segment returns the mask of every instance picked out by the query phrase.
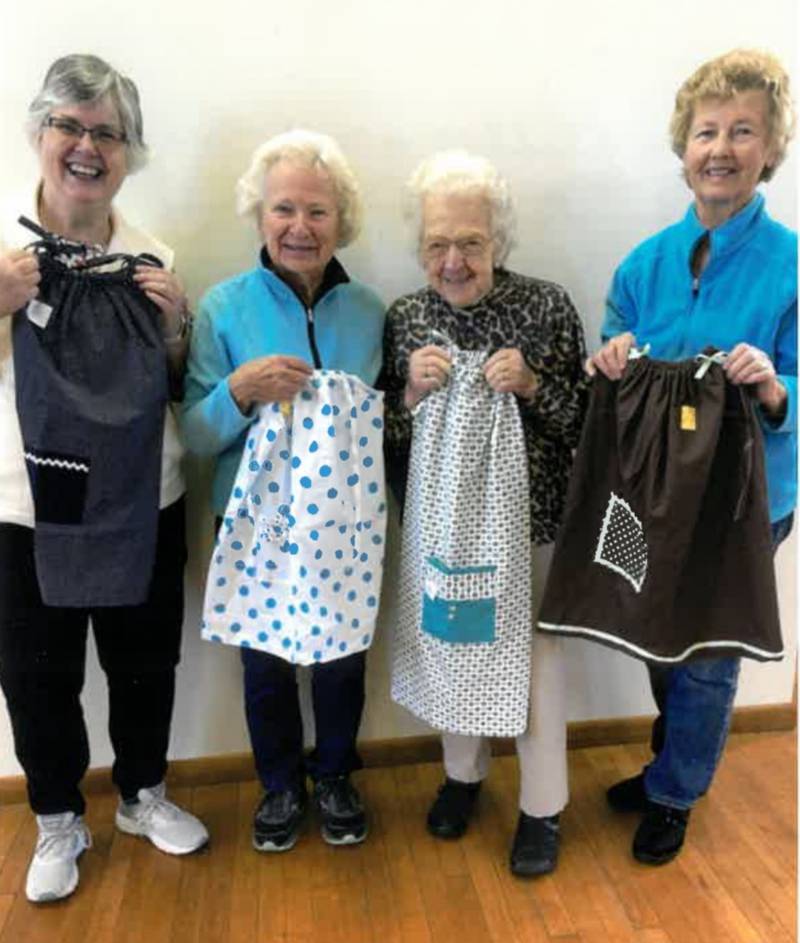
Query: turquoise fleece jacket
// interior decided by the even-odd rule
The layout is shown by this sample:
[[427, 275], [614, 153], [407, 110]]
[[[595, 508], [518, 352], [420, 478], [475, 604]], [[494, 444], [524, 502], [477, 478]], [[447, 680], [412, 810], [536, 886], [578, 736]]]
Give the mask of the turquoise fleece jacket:
[[237, 471], [249, 426], [256, 420], [257, 410], [242, 414], [231, 396], [227, 378], [237, 367], [254, 358], [279, 354], [295, 356], [315, 366], [311, 340], [313, 335], [322, 368], [340, 370], [359, 377], [371, 386], [376, 380], [381, 364], [384, 305], [375, 292], [365, 285], [348, 278], [335, 260], [328, 265], [336, 268], [333, 285], [318, 298], [308, 312], [294, 291], [264, 264], [213, 286], [202, 298], [195, 324], [188, 364], [181, 425], [186, 446], [199, 455], [218, 456], [212, 491], [212, 506], [216, 514], [223, 515]]
[[[768, 353], [788, 394], [786, 413], [781, 422], [774, 425], [759, 411], [764, 436], [770, 515], [773, 522], [786, 516], [795, 508], [797, 485], [797, 234], [768, 217], [762, 194], [758, 194], [740, 211], [718, 228], [705, 231], [692, 205], [683, 220], [641, 243], [619, 266], [611, 284], [602, 331], [603, 341], [626, 331], [633, 332], [639, 346], [649, 343], [651, 357], [673, 361], [694, 356], [709, 344], [726, 352], [742, 341]], [[710, 241], [710, 258], [700, 278], [692, 278], [691, 259], [699, 240], [707, 233]]]

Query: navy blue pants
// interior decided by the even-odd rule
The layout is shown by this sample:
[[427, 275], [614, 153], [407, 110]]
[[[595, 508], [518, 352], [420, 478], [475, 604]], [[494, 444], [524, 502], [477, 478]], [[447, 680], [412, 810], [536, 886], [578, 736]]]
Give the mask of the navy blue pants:
[[347, 775], [362, 765], [356, 749], [356, 740], [365, 698], [364, 683], [366, 652], [360, 652], [337, 660], [311, 665], [311, 689], [316, 738], [315, 748], [305, 758], [303, 731], [296, 677], [296, 666], [276, 656], [253, 649], [241, 648], [241, 655], [244, 671], [244, 695], [246, 715], [257, 773], [264, 789], [278, 791], [303, 784], [306, 774], [314, 780]]
[[32, 528], [0, 523], [0, 683], [7, 702], [13, 732], [16, 755], [25, 772], [31, 809], [41, 815], [71, 811], [82, 815], [86, 804], [78, 786], [89, 765], [89, 745], [80, 698], [84, 681], [88, 625], [90, 617], [99, 659], [107, 679], [109, 695], [109, 731], [115, 757], [111, 775], [123, 798], [134, 799], [139, 789], [156, 785], [164, 779], [183, 616], [183, 573], [186, 556], [184, 499], [159, 513], [155, 570], [146, 602], [138, 606], [82, 609], [48, 607], [42, 602], [34, 565]]
[[[655, 757], [645, 769], [645, 791], [652, 801], [675, 808], [688, 809], [709, 788], [723, 751], [728, 734], [740, 668], [740, 657], [720, 657], [699, 659], [673, 667], [648, 665], [651, 687], [659, 712], [653, 727], [651, 744]], [[792, 514], [772, 524], [773, 552], [791, 531], [793, 519]]]

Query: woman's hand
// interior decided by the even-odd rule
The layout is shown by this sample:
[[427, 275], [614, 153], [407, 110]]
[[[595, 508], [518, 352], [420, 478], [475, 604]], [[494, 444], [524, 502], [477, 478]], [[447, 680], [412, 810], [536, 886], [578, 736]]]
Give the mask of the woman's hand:
[[533, 398], [539, 386], [539, 380], [527, 364], [520, 350], [516, 348], [505, 348], [498, 351], [488, 358], [483, 369], [484, 375], [488, 383], [493, 390], [500, 393], [512, 393], [528, 400]]
[[162, 328], [165, 339], [176, 339], [181, 336], [184, 323], [188, 310], [188, 302], [183, 285], [175, 273], [160, 267], [143, 264], [136, 267], [133, 277], [138, 286], [159, 309], [163, 316]]
[[451, 367], [451, 359], [447, 351], [434, 345], [428, 345], [414, 351], [409, 357], [409, 371], [405, 389], [404, 400], [406, 408], [411, 409], [419, 403], [423, 397], [432, 391], [441, 388], [445, 383]]
[[787, 393], [782, 383], [778, 380], [774, 366], [770, 358], [764, 351], [743, 342], [736, 345], [726, 358], [724, 365], [724, 370], [728, 380], [735, 385], [753, 385], [756, 399], [769, 414], [776, 415], [782, 411], [786, 403]]
[[594, 376], [598, 370], [610, 380], [619, 380], [627, 365], [629, 352], [632, 347], [636, 346], [636, 338], [632, 333], [626, 332], [611, 339], [598, 351], [586, 360], [584, 367], [589, 376]]
[[245, 363], [230, 374], [228, 381], [230, 392], [240, 411], [244, 414], [248, 413], [253, 403], [261, 403], [290, 400], [303, 388], [313, 371], [306, 362], [296, 357], [283, 355], [272, 355], [254, 359]]
[[9, 316], [24, 307], [37, 296], [41, 278], [38, 259], [34, 253], [28, 250], [15, 250], [0, 256], [0, 317]]

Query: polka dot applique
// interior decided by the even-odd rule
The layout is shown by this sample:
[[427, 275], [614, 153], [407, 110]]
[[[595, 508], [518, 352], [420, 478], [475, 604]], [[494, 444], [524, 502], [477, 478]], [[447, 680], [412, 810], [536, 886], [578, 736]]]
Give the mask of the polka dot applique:
[[369, 559], [372, 534], [385, 532], [385, 514], [377, 508], [384, 503], [382, 437], [374, 421], [382, 419], [383, 397], [354, 377], [334, 370], [317, 370], [287, 410], [275, 403], [261, 408], [249, 431], [240, 465], [209, 570], [203, 616], [202, 637], [229, 644], [263, 650], [294, 663], [326, 662], [366, 648], [374, 635], [382, 562]]

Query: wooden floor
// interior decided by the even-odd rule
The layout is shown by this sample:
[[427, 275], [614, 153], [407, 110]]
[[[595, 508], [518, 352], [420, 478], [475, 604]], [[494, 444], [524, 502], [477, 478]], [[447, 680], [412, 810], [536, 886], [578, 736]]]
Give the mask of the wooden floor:
[[643, 746], [581, 749], [570, 752], [572, 800], [563, 818], [562, 858], [555, 875], [530, 882], [512, 878], [506, 867], [508, 848], [516, 817], [516, 768], [513, 758], [497, 759], [482, 795], [475, 825], [461, 842], [442, 842], [426, 835], [423, 816], [441, 775], [437, 764], [375, 769], [356, 774], [372, 815], [371, 837], [361, 847], [333, 849], [323, 844], [315, 827], [308, 826], [292, 853], [260, 856], [250, 847], [250, 819], [259, 794], [254, 782], [175, 791], [175, 798], [193, 808], [210, 827], [213, 845], [208, 851], [182, 860], [163, 855], [143, 841], [113, 831], [113, 797], [93, 797], [88, 815], [95, 846], [82, 857], [80, 890], [68, 901], [33, 908], [24, 898], [24, 877], [35, 834], [33, 819], [24, 806], [0, 807], [0, 943], [189, 943], [312, 943], [472, 943], [788, 943], [795, 940], [796, 867], [796, 739], [794, 733], [732, 736], [712, 793], [694, 811], [684, 852], [672, 864], [656, 869], [635, 863], [628, 849], [637, 817], [615, 815], [606, 808], [602, 791], [615, 779], [636, 772], [646, 752]]

